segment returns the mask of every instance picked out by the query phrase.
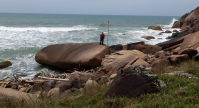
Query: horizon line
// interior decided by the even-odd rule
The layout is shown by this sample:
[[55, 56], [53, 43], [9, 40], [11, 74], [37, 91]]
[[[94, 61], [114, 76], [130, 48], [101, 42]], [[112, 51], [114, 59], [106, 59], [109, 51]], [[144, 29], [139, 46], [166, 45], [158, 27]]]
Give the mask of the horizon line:
[[[25, 13], [21, 12], [23, 13], [13, 12], [0, 12], [0, 14], [46, 14], [51, 15], [49, 14], [54, 15], [52, 14], [59, 15], [98, 15], [111, 16], [169, 16], [167, 17], [171, 16], [173, 15], [128, 15], [114, 14], [109, 14], [111, 15], [105, 14], [73, 14], [59, 13]], [[176, 16], [179, 17], [181, 16]]]

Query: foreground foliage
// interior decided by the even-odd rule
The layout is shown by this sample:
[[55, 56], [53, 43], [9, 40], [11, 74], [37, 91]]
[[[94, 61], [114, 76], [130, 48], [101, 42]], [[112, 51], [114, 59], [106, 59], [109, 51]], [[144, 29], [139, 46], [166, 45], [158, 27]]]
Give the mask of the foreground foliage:
[[[1, 103], [0, 107], [10, 108], [11, 107], [38, 108], [90, 108], [124, 108], [122, 107], [131, 108], [138, 108], [142, 107], [147, 108], [158, 108], [160, 107], [177, 108], [179, 107], [184, 108], [188, 107], [197, 108], [199, 107], [199, 81], [196, 77], [196, 79], [191, 79], [179, 76], [173, 76], [158, 74], [159, 79], [163, 80], [166, 83], [167, 87], [163, 88], [160, 93], [149, 94], [141, 96], [140, 97], [136, 99], [120, 98], [103, 98], [103, 96], [107, 90], [108, 90], [109, 86], [105, 86], [95, 87], [84, 90], [84, 96], [81, 97], [76, 99], [70, 99], [66, 97], [66, 99], [54, 98], [50, 98], [43, 97], [40, 102], [33, 104], [25, 103], [21, 103], [16, 106], [11, 101], [7, 100], [2, 104]], [[198, 78], [199, 74], [199, 70], [198, 66], [199, 63], [191, 60], [180, 64], [178, 70], [184, 71], [188, 71], [197, 76]]]

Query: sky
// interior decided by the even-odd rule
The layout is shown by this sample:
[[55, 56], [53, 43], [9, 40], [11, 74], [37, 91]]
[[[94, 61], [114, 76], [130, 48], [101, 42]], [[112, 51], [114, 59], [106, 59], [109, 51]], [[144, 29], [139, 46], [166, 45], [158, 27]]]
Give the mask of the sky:
[[0, 13], [36, 13], [57, 14], [79, 14], [110, 15], [138, 15], [157, 16], [181, 16], [188, 12], [189, 12], [199, 6], [199, 0], [0, 0]]

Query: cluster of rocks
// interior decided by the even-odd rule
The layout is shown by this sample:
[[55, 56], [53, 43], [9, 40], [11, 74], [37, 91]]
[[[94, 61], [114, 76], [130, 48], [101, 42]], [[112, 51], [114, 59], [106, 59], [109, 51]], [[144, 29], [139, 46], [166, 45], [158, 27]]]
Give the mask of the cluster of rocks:
[[182, 32], [187, 31], [188, 35], [189, 33], [193, 33], [199, 31], [199, 24], [198, 26], [199, 22], [199, 16], [198, 18], [199, 14], [199, 7], [197, 7], [197, 8], [188, 13], [184, 14], [178, 21], [174, 22], [173, 26], [171, 27], [174, 28], [178, 28], [182, 29], [180, 31]]
[[176, 26], [180, 28], [181, 28], [181, 31], [178, 33], [172, 33], [174, 34], [170, 37], [171, 39], [165, 42], [157, 44], [158, 46], [162, 47], [162, 50], [169, 51], [170, 51], [175, 54], [182, 55], [182, 54], [186, 54], [191, 58], [193, 58], [198, 59], [199, 57], [198, 51], [199, 43], [198, 39], [199, 37], [199, 7], [195, 8], [197, 9], [191, 11], [191, 12], [184, 15], [178, 20], [180, 21], [175, 22], [173, 28], [174, 26], [175, 28], [177, 23], [179, 26]]
[[[163, 87], [166, 85], [161, 85], [162, 81], [158, 80], [158, 79], [157, 75], [151, 74], [151, 73], [150, 69], [146, 68], [141, 65], [136, 65], [136, 66], [129, 64], [128, 63], [125, 67], [116, 73], [108, 76], [100, 76], [97, 72], [93, 73], [87, 72], [80, 72], [76, 71], [72, 73], [68, 74], [61, 74], [53, 75], [46, 73], [40, 73], [36, 75], [33, 79], [25, 79], [22, 77], [20, 77], [16, 79], [12, 77], [11, 76], [1, 80], [0, 94], [5, 96], [4, 97], [4, 98], [19, 99], [28, 101], [30, 97], [31, 98], [33, 98], [38, 101], [39, 98], [43, 96], [50, 97], [59, 97], [59, 99], [63, 99], [67, 97], [70, 98], [76, 98], [80, 97], [84, 95], [84, 90], [87, 89], [92, 89], [92, 87], [102, 86], [104, 85], [108, 86], [111, 85], [111, 87], [104, 96], [105, 97], [125, 97], [134, 98], [139, 96], [143, 94], [156, 92], [160, 91], [161, 87]], [[7, 94], [6, 89], [10, 92], [14, 92], [15, 94], [16, 95]], [[121, 93], [118, 91], [124, 91], [122, 90], [127, 91]], [[99, 68], [98, 73], [99, 72], [101, 68]], [[133, 90], [134, 92], [131, 91]], [[25, 99], [24, 97], [25, 94]]]
[[[21, 97], [22, 99], [19, 100], [27, 100], [27, 96], [30, 95], [30, 96], [38, 99], [39, 98], [43, 96], [50, 97], [59, 97], [63, 98], [68, 97], [76, 98], [81, 96], [85, 93], [83, 93], [84, 88], [88, 88], [91, 86], [95, 86], [104, 85], [102, 84], [110, 85], [114, 78], [117, 74], [113, 74], [109, 77], [103, 76], [104, 77], [97, 76], [89, 71], [85, 72], [81, 71], [82, 72], [75, 71], [75, 72], [68, 74], [70, 73], [64, 74], [60, 74], [54, 75], [46, 73], [40, 73], [36, 75], [33, 79], [25, 79], [22, 77], [17, 78], [13, 75], [0, 80], [0, 95], [4, 95], [4, 98], [11, 98], [9, 99], [15, 98], [17, 99]], [[7, 92], [4, 91], [7, 89], [11, 92], [14, 91], [14, 93], [18, 93], [18, 95], [7, 95]], [[26, 98], [22, 98], [24, 94], [27, 94]], [[80, 94], [77, 97], [76, 94]]]
[[[195, 8], [197, 9], [191, 11], [191, 12], [184, 15], [177, 21], [174, 23], [172, 28], [178, 28], [182, 29], [179, 31], [175, 30], [172, 32], [174, 32], [171, 37], [168, 38], [171, 39], [167, 41], [156, 45], [148, 45], [143, 42], [131, 43], [132, 44], [123, 45], [123, 48], [121, 49], [120, 50], [138, 50], [142, 52], [148, 56], [144, 59], [142, 58], [143, 59], [141, 64], [152, 68], [152, 70], [156, 67], [162, 67], [160, 66], [166, 67], [172, 65], [177, 64], [182, 62], [193, 58], [197, 60], [199, 59], [199, 11], [199, 7]], [[149, 29], [162, 31], [161, 27], [159, 26], [150, 26]], [[141, 38], [152, 39], [154, 38], [150, 36], [144, 36]], [[165, 32], [161, 32], [161, 34], [164, 33], [173, 33], [170, 31], [166, 30]], [[110, 47], [111, 51], [112, 50], [117, 47]], [[133, 63], [137, 60], [132, 60]], [[114, 51], [119, 51], [119, 49], [117, 49]]]
[[[147, 28], [150, 29], [158, 31], [163, 31], [161, 27], [159, 26], [151, 26]], [[163, 32], [161, 32], [157, 35], [162, 35], [164, 33], [179, 33], [179, 31], [177, 30], [169, 31], [171, 30], [167, 30]], [[141, 36], [141, 38], [143, 38], [147, 40], [155, 39], [155, 37], [153, 36]], [[159, 38], [157, 39], [161, 39], [163, 38]], [[169, 38], [170, 37], [166, 38], [169, 39]]]
[[[61, 44], [51, 45], [44, 48], [37, 53], [35, 57], [36, 62], [41, 64], [53, 66], [59, 68], [65, 69], [74, 71], [72, 73], [57, 75], [43, 74], [39, 74], [30, 80], [21, 78], [11, 78], [10, 82], [5, 79], [1, 80], [1, 87], [7, 88], [11, 88], [18, 92], [23, 92], [27, 93], [36, 94], [36, 97], [41, 97], [41, 95], [46, 94], [48, 98], [52, 96], [75, 97], [70, 95], [73, 93], [79, 93], [78, 97], [83, 95], [83, 88], [87, 88], [90, 86], [96, 86], [106, 84], [111, 84], [110, 88], [104, 96], [105, 97], [124, 97], [135, 98], [143, 94], [150, 93], [159, 92], [162, 86], [165, 86], [162, 81], [158, 80], [157, 75], [150, 74], [150, 70], [155, 71], [156, 68], [164, 67], [168, 69], [173, 65], [192, 58], [199, 59], [199, 25], [198, 20], [199, 7], [191, 12], [181, 17], [178, 22], [175, 22], [173, 27], [181, 27], [181, 32], [175, 30], [170, 40], [156, 45], [149, 45], [142, 42], [132, 43], [125, 45], [115, 45], [108, 47], [104, 45], [99, 45], [99, 43], [75, 43]], [[150, 29], [162, 31], [161, 26], [152, 26], [148, 28]], [[142, 37], [147, 39], [151, 39], [154, 37]], [[171, 31], [160, 32], [163, 33], [171, 33]], [[188, 25], [190, 29], [184, 29]], [[0, 94], [5, 93], [0, 90]], [[4, 67], [1, 64], [0, 62], [0, 67]]]

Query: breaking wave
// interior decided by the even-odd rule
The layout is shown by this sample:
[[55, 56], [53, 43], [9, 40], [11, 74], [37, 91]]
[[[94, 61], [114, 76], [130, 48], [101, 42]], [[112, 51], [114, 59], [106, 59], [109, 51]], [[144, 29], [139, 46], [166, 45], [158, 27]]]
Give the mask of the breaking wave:
[[81, 25], [77, 25], [79, 26], [67, 27], [23, 27], [25, 28], [21, 27], [10, 27], [0, 26], [0, 31], [12, 31], [19, 32], [32, 31], [47, 32], [63, 32], [76, 31], [91, 30], [96, 30], [99, 28], [94, 28]]

